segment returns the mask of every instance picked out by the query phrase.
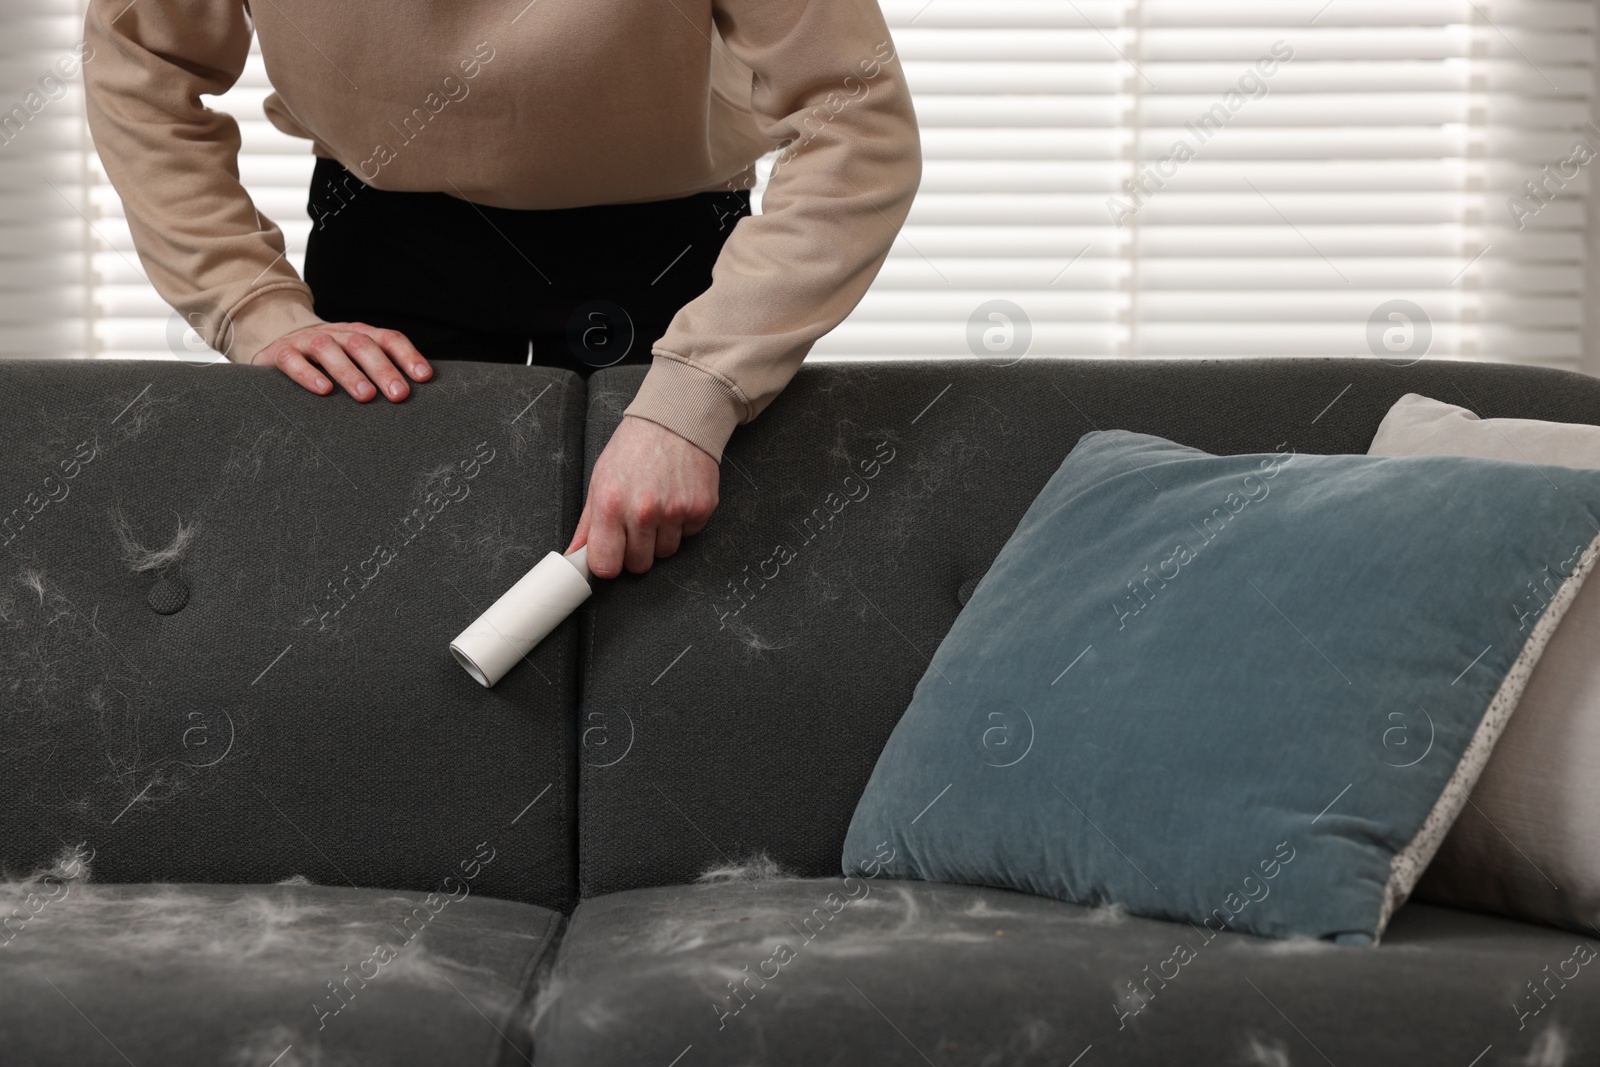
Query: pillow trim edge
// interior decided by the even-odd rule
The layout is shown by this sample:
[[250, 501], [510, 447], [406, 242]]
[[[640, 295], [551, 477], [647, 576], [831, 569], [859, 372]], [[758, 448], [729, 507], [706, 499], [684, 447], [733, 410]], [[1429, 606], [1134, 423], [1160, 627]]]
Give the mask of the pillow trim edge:
[[1377, 945], [1395, 911], [1404, 904], [1466, 804], [1547, 645], [1600, 558], [1600, 534], [1596, 535], [1585, 549], [1574, 571], [1553, 595], [1483, 713], [1478, 726], [1436, 802], [1413, 839], [1391, 859], [1391, 872], [1373, 934], [1373, 946]]

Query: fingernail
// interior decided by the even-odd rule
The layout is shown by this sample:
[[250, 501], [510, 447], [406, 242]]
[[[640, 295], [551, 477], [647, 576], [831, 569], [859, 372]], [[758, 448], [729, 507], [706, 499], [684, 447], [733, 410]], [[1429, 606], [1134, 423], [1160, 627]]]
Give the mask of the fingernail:
[[326, 379], [319, 377], [314, 380], [314, 386], [319, 391], [324, 391], [331, 387]]
[[419, 364], [414, 367], [413, 372], [414, 376], [420, 378], [428, 377], [431, 373], [431, 368], [424, 364]]
[[355, 385], [355, 395], [359, 398], [366, 398], [369, 394], [370, 387], [367, 383], [363, 382]]
[[402, 384], [397, 381], [391, 383], [388, 390], [390, 395], [397, 398], [401, 395], [403, 388]]

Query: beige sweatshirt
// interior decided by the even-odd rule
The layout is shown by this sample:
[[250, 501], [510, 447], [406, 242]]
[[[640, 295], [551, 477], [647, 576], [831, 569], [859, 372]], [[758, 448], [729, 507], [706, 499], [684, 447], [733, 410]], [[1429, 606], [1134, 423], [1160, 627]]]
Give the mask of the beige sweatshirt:
[[654, 420], [719, 458], [734, 427], [755, 418], [787, 384], [816, 339], [838, 325], [862, 298], [908, 213], [921, 173], [920, 143], [908, 90], [877, 0], [392, 0], [388, 3], [264, 0], [91, 0], [86, 22], [88, 120], [94, 141], [124, 205], [141, 260], [157, 290], [230, 359], [247, 363], [284, 333], [318, 323], [309, 289], [284, 258], [282, 231], [258, 212], [237, 177], [238, 124], [198, 100], [230, 89], [245, 65], [253, 25], [275, 93], [264, 104], [269, 121], [381, 189], [443, 192], [487, 205], [531, 210], [654, 200], [752, 187], [756, 158], [782, 147], [759, 215], [738, 222], [714, 266], [712, 287], [681, 310], [652, 349], [653, 363], [626, 414]]

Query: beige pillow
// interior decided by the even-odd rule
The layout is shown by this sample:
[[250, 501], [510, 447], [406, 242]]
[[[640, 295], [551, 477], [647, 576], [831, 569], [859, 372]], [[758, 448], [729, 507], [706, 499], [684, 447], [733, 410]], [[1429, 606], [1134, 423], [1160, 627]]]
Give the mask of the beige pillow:
[[[1600, 681], [1600, 582], [1584, 586], [1552, 637], [1462, 813], [1414, 891], [1412, 897], [1562, 926], [1591, 934], [1600, 932]], [[1467, 409], [1408, 393], [1385, 415], [1368, 454], [1398, 456], [1447, 454], [1573, 467], [1600, 468], [1600, 426], [1513, 419], [1480, 419]], [[1521, 603], [1507, 610], [1537, 610], [1560, 580], [1552, 574], [1531, 582]]]

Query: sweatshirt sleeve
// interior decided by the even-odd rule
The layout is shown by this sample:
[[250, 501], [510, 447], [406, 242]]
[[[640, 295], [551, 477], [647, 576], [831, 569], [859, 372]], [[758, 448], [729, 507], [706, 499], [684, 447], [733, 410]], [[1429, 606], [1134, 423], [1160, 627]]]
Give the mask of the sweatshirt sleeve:
[[237, 81], [246, 63], [252, 32], [242, 0], [90, 0], [84, 38], [92, 53], [84, 69], [88, 126], [107, 173], [123, 202], [135, 247], [155, 289], [217, 350], [236, 362], [250, 362], [263, 348], [286, 333], [321, 321], [314, 312], [310, 290], [287, 261], [282, 231], [258, 212], [238, 177], [240, 133], [234, 118], [203, 106], [200, 95], [224, 93]]
[[730, 53], [753, 72], [752, 110], [764, 135], [784, 143], [764, 197], [762, 214], [739, 220], [714, 265], [712, 286], [679, 311], [652, 350], [652, 365], [625, 414], [646, 418], [683, 436], [719, 460], [735, 426], [753, 420], [790, 381], [815, 341], [842, 322], [866, 292], [909, 212], [921, 175], [920, 140], [910, 95], [877, 0], [715, 0], [713, 16]]

